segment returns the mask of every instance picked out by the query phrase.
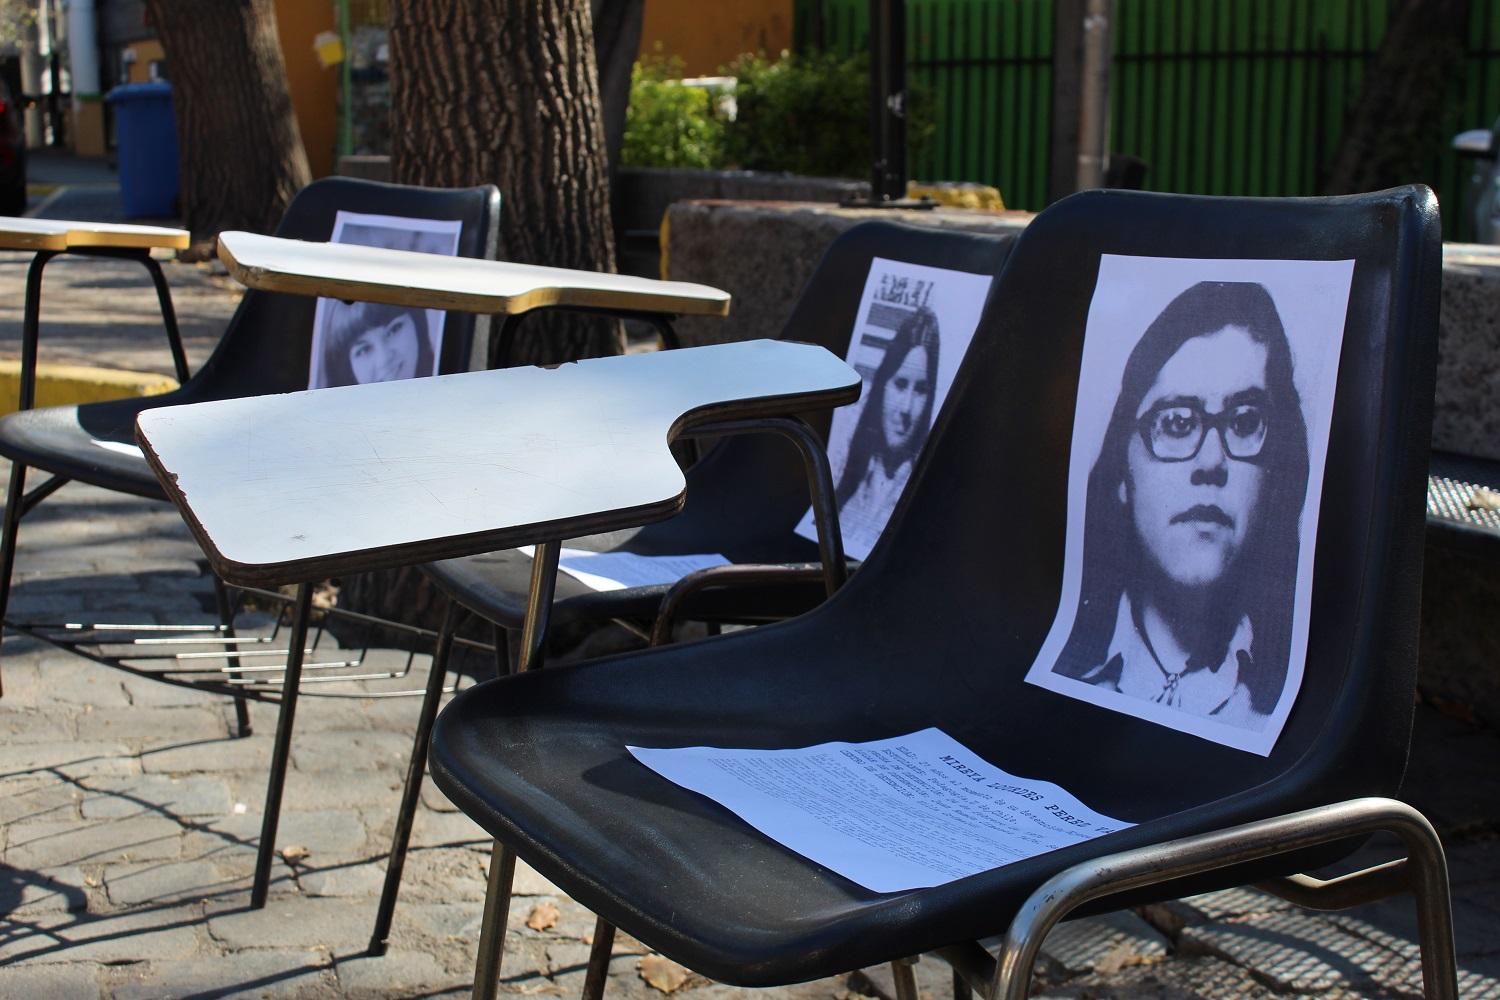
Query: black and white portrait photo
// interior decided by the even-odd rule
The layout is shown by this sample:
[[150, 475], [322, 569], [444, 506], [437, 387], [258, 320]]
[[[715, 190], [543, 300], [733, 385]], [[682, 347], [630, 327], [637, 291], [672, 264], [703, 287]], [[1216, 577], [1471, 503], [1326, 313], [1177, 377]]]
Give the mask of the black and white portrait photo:
[[[860, 372], [864, 387], [859, 403], [836, 411], [830, 428], [829, 455], [845, 552], [862, 560], [874, 546], [904, 488], [975, 331], [989, 288], [991, 277], [876, 258], [871, 265], [847, 361]], [[810, 509], [796, 528], [798, 534], [811, 540], [816, 537]]]
[[1188, 260], [1105, 256], [1089, 315], [1070, 463], [1068, 533], [1063, 593], [1057, 619], [1026, 680], [1052, 690], [1251, 752], [1269, 754], [1301, 685], [1316, 522], [1333, 392], [1353, 262]]
[[[316, 306], [310, 364], [309, 389], [397, 380], [437, 374], [445, 314], [441, 311], [321, 298]], [[461, 224], [457, 221], [367, 215], [339, 211], [335, 224], [332, 242], [447, 255], [456, 254]]]

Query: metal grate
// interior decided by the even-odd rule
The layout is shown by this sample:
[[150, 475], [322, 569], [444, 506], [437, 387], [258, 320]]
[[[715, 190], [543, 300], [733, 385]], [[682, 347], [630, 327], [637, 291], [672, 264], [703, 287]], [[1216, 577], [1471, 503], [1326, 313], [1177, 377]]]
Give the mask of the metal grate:
[[1493, 489], [1494, 487], [1439, 475], [1430, 475], [1428, 479], [1427, 514], [1429, 518], [1500, 532], [1500, 511], [1474, 506], [1472, 502], [1476, 489]]

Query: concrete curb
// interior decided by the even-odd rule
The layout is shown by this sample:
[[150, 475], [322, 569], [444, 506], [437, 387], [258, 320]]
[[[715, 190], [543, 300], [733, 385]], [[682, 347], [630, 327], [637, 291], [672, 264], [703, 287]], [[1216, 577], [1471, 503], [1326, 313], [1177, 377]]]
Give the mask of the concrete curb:
[[[87, 366], [43, 363], [38, 365], [36, 388], [36, 406], [41, 407], [79, 404], [121, 398], [157, 395], [177, 389], [179, 383], [171, 377], [159, 374], [98, 368]], [[16, 360], [0, 360], [0, 414], [12, 412], [18, 408], [21, 363]]]

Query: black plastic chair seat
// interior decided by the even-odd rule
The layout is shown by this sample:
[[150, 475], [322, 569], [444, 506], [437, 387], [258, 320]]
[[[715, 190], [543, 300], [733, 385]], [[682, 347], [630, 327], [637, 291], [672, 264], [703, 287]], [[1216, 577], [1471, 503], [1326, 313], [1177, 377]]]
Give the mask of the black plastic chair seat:
[[[521, 629], [531, 572], [532, 558], [512, 549], [424, 565], [423, 569], [454, 601], [511, 631]], [[737, 587], [731, 592], [712, 590], [696, 595], [684, 608], [685, 616], [740, 625], [777, 620], [805, 612], [827, 597], [823, 583], [811, 581]], [[606, 591], [593, 590], [565, 572], [558, 573], [551, 621], [557, 625], [613, 618], [636, 620], [654, 618], [671, 585], [663, 584]], [[628, 552], [645, 555], [702, 554], [702, 548], [651, 549], [654, 533], [631, 530], [568, 540], [565, 546], [593, 552]], [[817, 558], [816, 545], [787, 532], [784, 541], [768, 542], [755, 556], [757, 562], [770, 561], [780, 564], [813, 564]]]
[[[952, 688], [934, 684], [914, 650], [886, 649], [883, 666], [867, 658], [863, 669], [841, 669], [826, 656], [829, 634], [847, 636], [864, 616], [819, 612], [797, 620], [714, 641], [712, 659], [700, 642], [481, 683], [456, 697], [436, 722], [430, 761], [434, 781], [459, 807], [575, 900], [658, 951], [713, 979], [736, 985], [765, 986], [808, 980], [1002, 932], [1017, 906], [1042, 880], [1085, 858], [1217, 828], [1326, 801], [1328, 786], [1311, 794], [1304, 781], [1276, 784], [1275, 768], [1244, 768], [1226, 780], [1205, 769], [1186, 782], [1135, 772], [1129, 738], [1097, 747], [1087, 774], [1075, 760], [1036, 754], [1057, 713], [1044, 704], [996, 718], [991, 692], [957, 691], [970, 710], [958, 714]], [[1028, 777], [1059, 781], [1094, 808], [1141, 824], [1121, 833], [931, 889], [876, 895], [770, 840], [711, 800], [675, 785], [630, 757], [625, 746], [790, 747], [817, 741], [881, 739], [937, 725], [981, 756]], [[1336, 859], [1323, 853], [1251, 875], [1256, 880]], [[1180, 885], [1150, 898], [1173, 898], [1196, 889]], [[1046, 701], [1004, 685], [1025, 702]], [[830, 697], [830, 687], [848, 692], [848, 700]]]
[[135, 447], [134, 425], [137, 414], [152, 407], [194, 401], [180, 390], [169, 394], [80, 405], [60, 406], [13, 413], [0, 418], [0, 455], [34, 468], [112, 490], [146, 498], [166, 500], [159, 483], [142, 455], [107, 445]]

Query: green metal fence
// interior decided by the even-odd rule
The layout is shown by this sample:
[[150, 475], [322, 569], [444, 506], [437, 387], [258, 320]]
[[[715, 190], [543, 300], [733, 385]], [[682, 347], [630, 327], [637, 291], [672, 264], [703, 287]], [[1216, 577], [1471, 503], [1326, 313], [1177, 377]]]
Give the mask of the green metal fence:
[[[1111, 152], [1138, 156], [1148, 164], [1145, 186], [1154, 190], [1243, 195], [1317, 194], [1337, 146], [1343, 124], [1385, 30], [1391, 0], [1116, 0], [1111, 88]], [[912, 168], [913, 176], [925, 179], [977, 181], [997, 185], [1010, 206], [1035, 209], [1045, 205], [1050, 135], [1053, 0], [907, 0], [909, 78], [936, 96], [939, 118], [936, 140]], [[1467, 60], [1441, 128], [1444, 135], [1490, 124], [1500, 112], [1500, 0], [1474, 0]], [[798, 41], [844, 53], [866, 46], [868, 0], [803, 0], [798, 7]], [[1448, 151], [1446, 137], [1433, 151], [1425, 180], [1440, 192], [1449, 237], [1460, 233], [1470, 166]]]

